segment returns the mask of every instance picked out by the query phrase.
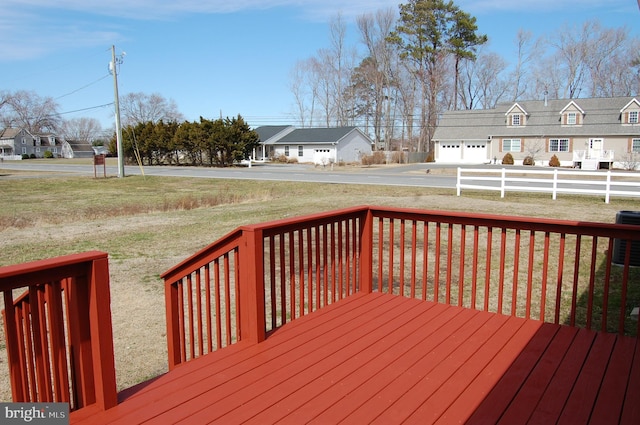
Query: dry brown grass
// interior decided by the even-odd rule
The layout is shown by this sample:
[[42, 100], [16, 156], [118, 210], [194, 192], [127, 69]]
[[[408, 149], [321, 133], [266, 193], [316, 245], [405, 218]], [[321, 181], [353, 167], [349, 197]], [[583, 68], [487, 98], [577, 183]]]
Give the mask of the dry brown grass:
[[[614, 222], [618, 210], [640, 210], [639, 200], [615, 199], [608, 205], [599, 197], [564, 196], [554, 202], [548, 195], [508, 194], [506, 200], [491, 192], [464, 192], [462, 197], [455, 197], [455, 189], [427, 189], [411, 187], [363, 186], [285, 182], [269, 182], [141, 177], [98, 179], [78, 177], [6, 179], [0, 192], [0, 232], [1, 266], [87, 250], [101, 250], [110, 253], [112, 308], [118, 388], [122, 389], [160, 374], [167, 370], [163, 285], [158, 276], [173, 265], [240, 225], [362, 204], [561, 218], [576, 220]], [[0, 336], [0, 401], [10, 401], [4, 335]]]

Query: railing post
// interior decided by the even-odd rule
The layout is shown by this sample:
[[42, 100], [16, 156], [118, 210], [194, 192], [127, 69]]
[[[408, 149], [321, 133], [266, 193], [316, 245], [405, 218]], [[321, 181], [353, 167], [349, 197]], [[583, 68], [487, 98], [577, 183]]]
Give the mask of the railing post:
[[89, 295], [89, 313], [94, 372], [96, 404], [101, 408], [106, 410], [117, 405], [117, 393], [113, 341], [112, 322], [111, 318], [109, 280], [108, 260], [106, 254], [105, 257], [93, 261], [91, 269]]
[[180, 347], [179, 318], [178, 310], [179, 308], [178, 296], [179, 288], [179, 281], [168, 285], [165, 281], [165, 303], [166, 315], [167, 337], [168, 361], [169, 370], [171, 370], [182, 362]]
[[373, 214], [370, 208], [368, 208], [364, 217], [361, 222], [360, 235], [360, 265], [359, 269], [360, 275], [360, 291], [364, 293], [372, 293], [373, 267]]
[[263, 341], [266, 337], [264, 267], [263, 258], [264, 254], [263, 243], [263, 229], [249, 228], [244, 228], [239, 250], [240, 274], [239, 296], [240, 324], [240, 339], [256, 343]]

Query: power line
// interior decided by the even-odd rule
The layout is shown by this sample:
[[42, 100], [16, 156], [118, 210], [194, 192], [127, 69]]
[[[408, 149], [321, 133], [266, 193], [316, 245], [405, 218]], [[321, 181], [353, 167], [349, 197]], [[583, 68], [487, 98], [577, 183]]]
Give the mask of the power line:
[[109, 77], [110, 75], [111, 74], [106, 74], [98, 79], [86, 85], [79, 88], [68, 93], [55, 98], [54, 100], [57, 100], [62, 98], [76, 93], [95, 84], [104, 79]]

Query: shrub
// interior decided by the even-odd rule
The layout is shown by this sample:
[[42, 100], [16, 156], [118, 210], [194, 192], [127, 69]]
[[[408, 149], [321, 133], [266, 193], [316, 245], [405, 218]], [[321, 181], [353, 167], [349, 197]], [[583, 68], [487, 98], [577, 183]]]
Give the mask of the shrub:
[[284, 154], [280, 154], [280, 155], [273, 157], [272, 161], [279, 163], [286, 163], [288, 162], [288, 158]]
[[435, 162], [435, 159], [433, 151], [430, 151], [428, 154], [425, 162], [430, 163]]
[[506, 153], [503, 158], [502, 160], [502, 164], [505, 165], [513, 165], [514, 163], [514, 159], [511, 153]]
[[403, 152], [398, 151], [394, 151], [392, 155], [391, 163], [397, 164], [401, 164], [405, 162], [404, 160], [404, 156]]
[[550, 158], [549, 162], [549, 166], [552, 167], [560, 167], [560, 162], [557, 156], [555, 154]]
[[523, 161], [523, 165], [532, 166], [536, 165], [535, 164], [535, 162], [532, 156], [526, 156]]
[[44, 154], [44, 158], [46, 158], [50, 159], [54, 157], [53, 153], [50, 151], [45, 151]]
[[36, 157], [37, 156], [33, 153], [29, 155], [30, 160], [31, 159], [35, 159]]
[[30, 154], [22, 154], [22, 159], [25, 160], [30, 158], [29, 155]]

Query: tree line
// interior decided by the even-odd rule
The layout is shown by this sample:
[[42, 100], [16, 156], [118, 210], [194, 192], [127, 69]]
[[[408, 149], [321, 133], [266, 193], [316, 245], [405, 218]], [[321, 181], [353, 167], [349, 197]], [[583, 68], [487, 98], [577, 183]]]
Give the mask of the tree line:
[[[140, 122], [122, 127], [122, 143], [125, 160], [130, 163], [138, 163], [144, 165], [183, 165], [227, 167], [235, 164], [244, 159], [249, 158], [253, 151], [259, 144], [259, 136], [250, 127], [239, 114], [238, 117], [212, 120], [200, 117], [199, 121], [179, 123], [175, 121], [166, 122], [163, 120]], [[116, 135], [110, 141], [109, 152], [116, 153]]]
[[392, 8], [358, 16], [356, 22], [360, 41], [357, 46], [346, 45], [346, 24], [340, 15], [333, 18], [329, 26], [329, 46], [320, 50], [312, 57], [299, 61], [291, 72], [290, 85], [295, 105], [295, 114], [301, 126], [357, 125], [373, 136], [378, 145], [388, 150], [404, 147], [419, 151], [431, 151], [429, 144], [439, 116], [444, 110], [492, 108], [499, 102], [556, 98], [635, 96], [639, 93], [640, 57], [637, 47], [640, 40], [630, 36], [629, 28], [605, 28], [597, 20], [585, 22], [580, 26], [566, 26], [536, 40], [531, 33], [521, 28], [514, 41], [513, 63], [487, 48], [488, 37], [478, 31], [475, 18], [458, 7], [453, 1], [435, 0], [411, 0], [399, 6], [399, 15]]

